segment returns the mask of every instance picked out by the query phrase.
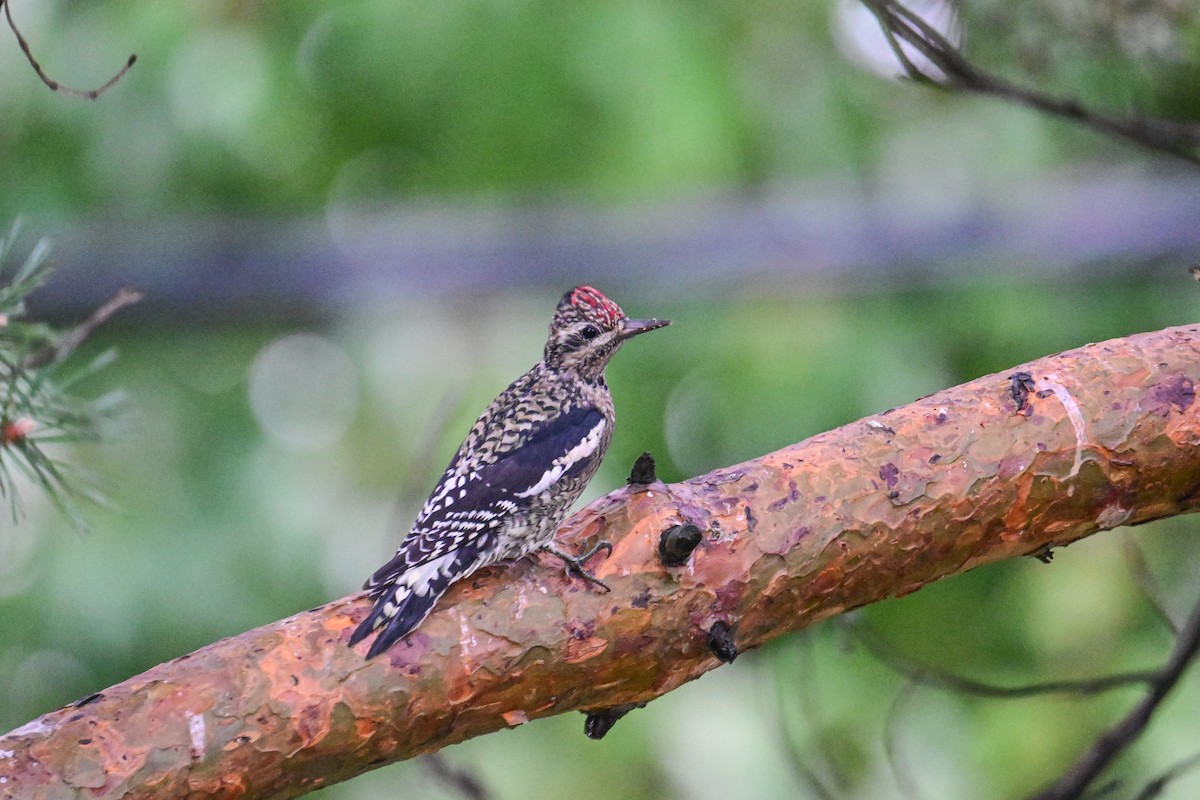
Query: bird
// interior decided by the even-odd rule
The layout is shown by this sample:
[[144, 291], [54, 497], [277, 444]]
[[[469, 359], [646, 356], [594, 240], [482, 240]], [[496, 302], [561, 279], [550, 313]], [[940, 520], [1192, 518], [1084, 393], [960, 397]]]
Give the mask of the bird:
[[541, 360], [499, 394], [477, 420], [442, 475], [395, 554], [363, 584], [374, 606], [348, 640], [352, 647], [379, 630], [365, 657], [376, 657], [419, 626], [451, 584], [492, 563], [514, 560], [542, 549], [562, 560], [568, 572], [606, 590], [608, 586], [585, 569], [586, 562], [603, 549], [611, 554], [611, 544], [602, 541], [586, 552], [573, 556], [556, 547], [553, 537], [561, 521], [594, 475], [611, 442], [615, 419], [614, 404], [605, 379], [605, 368], [618, 349], [631, 338], [670, 324], [669, 320], [629, 318], [618, 305], [592, 286], [580, 285], [567, 292], [555, 308]]

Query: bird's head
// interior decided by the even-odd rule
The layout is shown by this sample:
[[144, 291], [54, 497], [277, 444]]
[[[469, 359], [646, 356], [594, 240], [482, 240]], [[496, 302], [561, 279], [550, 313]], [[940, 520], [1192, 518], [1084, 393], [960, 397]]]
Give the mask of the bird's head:
[[602, 377], [607, 363], [625, 340], [642, 333], [669, 325], [667, 320], [636, 320], [628, 318], [619, 306], [595, 288], [586, 285], [577, 287], [566, 293], [558, 305], [550, 326], [544, 357], [545, 364], [556, 369], [574, 371], [587, 380], [596, 380]]

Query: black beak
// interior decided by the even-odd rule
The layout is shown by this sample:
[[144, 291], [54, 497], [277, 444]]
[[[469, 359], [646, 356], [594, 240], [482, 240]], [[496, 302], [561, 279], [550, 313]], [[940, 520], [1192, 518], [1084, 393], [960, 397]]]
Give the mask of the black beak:
[[643, 333], [664, 327], [670, 324], [670, 320], [660, 320], [654, 319], [644, 320], [626, 319], [622, 322], [619, 339], [624, 340], [628, 339]]

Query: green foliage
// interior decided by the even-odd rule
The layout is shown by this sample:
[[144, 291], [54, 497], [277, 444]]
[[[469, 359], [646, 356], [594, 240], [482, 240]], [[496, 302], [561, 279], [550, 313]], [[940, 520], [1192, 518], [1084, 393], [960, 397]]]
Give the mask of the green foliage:
[[[378, 0], [355, 0], [332, 7], [309, 2], [245, 5], [125, 2], [19, 4], [14, 11], [47, 71], [71, 84], [91, 84], [111, 74], [132, 49], [140, 62], [101, 102], [84, 104], [49, 93], [22, 62], [11, 41], [0, 49], [6, 79], [0, 93], [1, 215], [57, 215], [118, 209], [125, 213], [313, 212], [332, 200], [363, 202], [430, 195], [523, 196], [565, 193], [603, 200], [662, 197], [717, 186], [755, 186], [779, 180], [887, 172], [897, 136], [912, 124], [940, 119], [946, 103], [935, 93], [878, 80], [845, 62], [827, 33], [833, 8], [825, 1], [690, 4], [668, 0], [598, 4], [451, 0], [436, 5]], [[968, 2], [963, 10], [968, 54], [1001, 73], [1118, 113], [1142, 110], [1178, 119], [1196, 118], [1200, 20], [1188, 4], [1001, 3]], [[1022, 145], [987, 154], [1006, 169], [1037, 170], [1080, 156], [1078, 131], [1030, 122], [1026, 111], [994, 121], [983, 116], [965, 136], [953, 126], [933, 125], [922, 134], [933, 152], [1017, 135]]]

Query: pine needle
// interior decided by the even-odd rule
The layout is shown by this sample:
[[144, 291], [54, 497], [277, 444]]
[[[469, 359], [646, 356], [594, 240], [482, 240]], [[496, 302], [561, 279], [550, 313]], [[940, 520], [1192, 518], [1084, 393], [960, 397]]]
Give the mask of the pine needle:
[[69, 356], [94, 330], [118, 310], [140, 299], [140, 293], [124, 288], [79, 325], [65, 332], [25, 319], [27, 295], [45, 283], [51, 270], [45, 262], [50, 248], [44, 241], [38, 243], [6, 281], [3, 277], [20, 225], [14, 225], [9, 235], [0, 239], [0, 498], [9, 502], [14, 523], [26, 514], [18, 493], [16, 475], [21, 475], [40, 489], [80, 532], [86, 530], [86, 522], [76, 503], [80, 500], [103, 506], [109, 503], [94, 481], [74, 466], [52, 458], [45, 449], [47, 445], [99, 440], [102, 424], [120, 410], [123, 394], [112, 391], [94, 400], [83, 399], [70, 392], [77, 384], [98, 374], [115, 360], [115, 350], [106, 350], [81, 367], [70, 365]]

